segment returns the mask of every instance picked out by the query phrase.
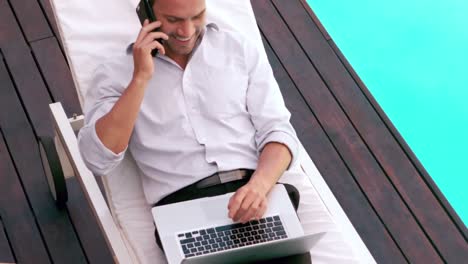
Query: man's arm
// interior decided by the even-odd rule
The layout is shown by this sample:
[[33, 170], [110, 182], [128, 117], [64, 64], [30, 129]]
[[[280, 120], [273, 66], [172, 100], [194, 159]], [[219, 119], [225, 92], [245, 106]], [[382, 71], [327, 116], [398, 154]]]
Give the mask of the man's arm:
[[98, 137], [105, 147], [106, 147], [114, 153], [117, 154], [126, 149], [137, 118], [144, 95], [145, 90], [148, 81], [144, 79], [137, 79], [132, 80], [126, 90], [108, 113], [96, 121], [95, 129]]
[[256, 170], [252, 176], [250, 182], [254, 183], [259, 186], [264, 186], [268, 193], [271, 189], [276, 183], [283, 174], [288, 167], [292, 159], [291, 153], [288, 148], [284, 145], [280, 143], [274, 142], [270, 142], [266, 144], [266, 145], [260, 155], [258, 165]]
[[[164, 33], [147, 33], [160, 25], [160, 21], [152, 23], [145, 22], [134, 45], [132, 60], [134, 65], [133, 72], [128, 72], [128, 67], [122, 69], [121, 65], [114, 65], [109, 61], [96, 69], [94, 80], [95, 87], [87, 94], [87, 104], [85, 108], [85, 125], [78, 134], [78, 142], [81, 155], [88, 168], [97, 175], [106, 175], [122, 161], [139, 112], [148, 81], [151, 77], [154, 70], [153, 59], [150, 54], [152, 49], [156, 47], [164, 55], [164, 48], [154, 39], [159, 37], [168, 38]], [[127, 78], [128, 74], [132, 77], [128, 87], [122, 87], [121, 83], [115, 82], [113, 78]], [[110, 73], [124, 76], [111, 76]], [[128, 63], [126, 60], [119, 63]]]
[[249, 76], [249, 85], [247, 89], [247, 107], [252, 123], [256, 129], [255, 136], [255, 140], [258, 148], [261, 152], [256, 171], [250, 181], [244, 186], [238, 190], [232, 198], [228, 206], [229, 212], [229, 216], [235, 220], [239, 220], [245, 222], [253, 218], [258, 218], [262, 217], [266, 210], [267, 204], [266, 196], [277, 181], [282, 175], [286, 169], [294, 163], [297, 158], [298, 148], [298, 142], [295, 131], [289, 121], [290, 117], [290, 113], [286, 107], [266, 54], [256, 46], [245, 40], [244, 53], [244, 57]]
[[231, 199], [228, 206], [229, 212], [229, 217], [235, 221], [246, 222], [253, 218], [257, 219], [262, 217], [266, 211], [267, 207], [267, 201], [266, 197], [269, 192], [288, 167], [292, 159], [289, 149], [283, 144], [275, 142], [268, 142], [265, 146], [260, 155], [258, 165], [256, 170], [247, 184], [240, 188]]
[[158, 48], [161, 54], [165, 53], [163, 46], [154, 39], [159, 38], [163, 38], [167, 40], [167, 35], [161, 32], [150, 32], [161, 25], [160, 21], [149, 24], [146, 20], [141, 30], [133, 47], [134, 67], [133, 77], [129, 85], [122, 95], [109, 112], [96, 122], [96, 133], [103, 145], [116, 154], [121, 152], [126, 149], [138, 115], [147, 85], [152, 76], [154, 69], [153, 59], [150, 54], [154, 48]]

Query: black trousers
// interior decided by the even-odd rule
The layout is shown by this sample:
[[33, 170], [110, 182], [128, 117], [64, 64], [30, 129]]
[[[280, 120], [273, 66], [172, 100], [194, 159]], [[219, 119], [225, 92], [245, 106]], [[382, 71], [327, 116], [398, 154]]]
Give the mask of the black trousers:
[[[169, 195], [153, 206], [158, 206], [168, 204], [201, 198], [220, 195], [227, 193], [236, 191], [248, 182], [248, 179], [244, 179], [200, 189], [194, 188], [191, 186], [186, 187]], [[251, 262], [257, 264], [302, 264], [304, 263], [311, 264], [311, 258], [310, 253], [306, 253], [263, 261]], [[288, 184], [284, 184], [296, 212], [298, 208], [300, 197], [298, 190], [293, 186]], [[160, 239], [157, 229], [156, 228], [155, 233], [156, 242], [160, 248], [164, 251]]]

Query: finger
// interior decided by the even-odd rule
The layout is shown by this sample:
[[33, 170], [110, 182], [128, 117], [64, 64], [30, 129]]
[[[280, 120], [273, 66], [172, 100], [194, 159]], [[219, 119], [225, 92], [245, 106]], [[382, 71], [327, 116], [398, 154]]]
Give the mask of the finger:
[[150, 43], [155, 40], [162, 39], [167, 40], [168, 38], [168, 37], [165, 33], [161, 32], [152, 32], [148, 34], [139, 42], [141, 45], [145, 45], [149, 43]]
[[150, 53], [154, 48], [158, 49], [161, 54], [165, 54], [165, 49], [163, 45], [157, 41], [155, 40], [152, 41], [152, 42], [145, 45], [138, 44], [137, 46], [136, 43], [133, 47], [133, 52], [134, 56], [139, 56], [136, 54], [146, 54]]
[[244, 214], [240, 221], [242, 222], [246, 222], [251, 220], [255, 217], [257, 213], [260, 208], [260, 206], [262, 199], [260, 198], [256, 198], [251, 204], [250, 206]]
[[139, 33], [135, 42], [135, 43], [139, 43], [147, 34], [151, 32], [155, 29], [161, 26], [161, 22], [159, 21], [149, 23], [148, 19], [145, 19], [144, 23]]
[[266, 200], [265, 200], [261, 203], [260, 208], [257, 212], [257, 213], [255, 217], [257, 220], [262, 219], [265, 214], [267, 210], [268, 207], [267, 204]]
[[140, 31], [135, 42], [136, 43], [137, 43], [142, 39], [144, 35], [142, 31], [143, 27], [147, 26], [149, 24], [149, 20], [147, 19], [145, 19], [142, 26], [142, 30], [141, 28]]
[[228, 206], [229, 212], [229, 217], [234, 220], [234, 217], [237, 213], [244, 199], [245, 195], [245, 193], [241, 187], [231, 198]]
[[151, 43], [150, 47], [151, 51], [156, 48], [157, 50], [158, 48], [158, 50], [161, 55], [165, 55], [165, 49], [163, 45], [157, 41], [155, 41]]
[[153, 31], [157, 28], [158, 28], [163, 24], [159, 21], [155, 21], [143, 26], [141, 30], [142, 31], [148, 33]]
[[251, 194], [250, 195], [246, 195], [234, 218], [235, 221], [240, 221], [244, 223], [244, 222], [248, 220], [246, 217], [245, 217], [249, 210], [253, 202], [254, 204], [256, 197], [257, 196], [255, 196]]

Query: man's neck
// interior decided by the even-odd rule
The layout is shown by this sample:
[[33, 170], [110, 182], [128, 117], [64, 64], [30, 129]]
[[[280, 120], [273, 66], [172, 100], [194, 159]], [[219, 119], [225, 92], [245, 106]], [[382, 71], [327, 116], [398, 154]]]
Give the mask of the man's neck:
[[167, 51], [166, 52], [166, 56], [168, 57], [174, 61], [184, 70], [188, 62], [189, 58], [190, 55], [182, 55], [172, 54], [171, 52]]
[[193, 54], [197, 49], [201, 42], [203, 38], [205, 33], [205, 28], [198, 37], [196, 42], [195, 46], [190, 54], [184, 55], [180, 55], [172, 53], [171, 50], [166, 47], [166, 56], [170, 58], [176, 62], [182, 69], [185, 69], [188, 62]]

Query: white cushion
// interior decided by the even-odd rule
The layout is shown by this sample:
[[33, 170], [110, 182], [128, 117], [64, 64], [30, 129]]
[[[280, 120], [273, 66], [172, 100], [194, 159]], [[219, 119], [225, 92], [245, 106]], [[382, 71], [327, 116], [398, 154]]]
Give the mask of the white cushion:
[[[134, 263], [164, 263], [165, 259], [163, 254], [156, 244], [154, 234], [155, 228], [150, 210], [150, 206], [148, 205], [144, 196], [143, 189], [138, 168], [130, 152], [127, 152], [125, 157], [121, 163], [108, 175], [103, 178], [107, 198], [110, 205], [110, 209], [116, 220], [117, 224], [121, 229], [129, 245], [129, 252], [132, 252], [134, 258], [139, 259]], [[161, 262], [153, 262], [158, 259]]]
[[[72, 74], [79, 91], [79, 96], [82, 103], [88, 89], [96, 66], [107, 58], [116, 54], [123, 54], [130, 43], [134, 42], [141, 26], [135, 11], [139, 0], [121, 0], [117, 1], [107, 0], [96, 1], [90, 0], [51, 0], [56, 15], [67, 56], [71, 64]], [[241, 32], [260, 46], [263, 47], [258, 28], [257, 28], [252, 8], [249, 0], [207, 0], [207, 16], [208, 22], [216, 22], [220, 27]]]
[[[153, 220], [150, 209], [145, 200], [138, 170], [131, 155], [127, 153], [123, 162], [109, 175], [105, 177], [106, 193], [111, 205], [111, 210], [115, 215], [118, 223], [129, 243], [139, 262], [137, 263], [167, 263], [162, 251], [158, 248], [155, 242]], [[351, 248], [344, 240], [340, 229], [335, 223], [319, 195], [302, 169], [298, 166], [287, 171], [281, 178], [280, 182], [293, 184], [298, 190], [301, 196], [298, 213], [302, 225], [306, 234], [316, 233], [326, 231], [328, 232], [311, 251], [312, 258], [314, 263], [357, 263]], [[306, 157], [304, 152], [300, 154], [298, 165]]]
[[[51, 0], [58, 23], [64, 45], [81, 102], [84, 94], [90, 89], [89, 84], [94, 70], [101, 61], [112, 55], [125, 52], [125, 47], [136, 39], [140, 26], [135, 10], [138, 0], [121, 0], [117, 1], [107, 0], [96, 1], [92, 0]], [[350, 263], [354, 262], [353, 249], [362, 261], [369, 264], [374, 261], [307, 154], [302, 147], [297, 168], [292, 169], [283, 176], [281, 180], [296, 185], [301, 195], [301, 200], [298, 213], [306, 233], [330, 231], [311, 252], [314, 263]], [[155, 243], [153, 222], [149, 207], [144, 197], [139, 172], [131, 155], [127, 153], [123, 162], [111, 173], [103, 179], [111, 211], [124, 236], [135, 263], [166, 263], [165, 258]], [[264, 50], [252, 8], [249, 0], [207, 0], [207, 22], [215, 22], [222, 28], [239, 31]], [[341, 224], [337, 226], [331, 215]], [[307, 176], [300, 166], [307, 169]], [[345, 243], [345, 236], [352, 244]], [[314, 185], [321, 187], [315, 190]], [[322, 202], [325, 197], [326, 203]]]

